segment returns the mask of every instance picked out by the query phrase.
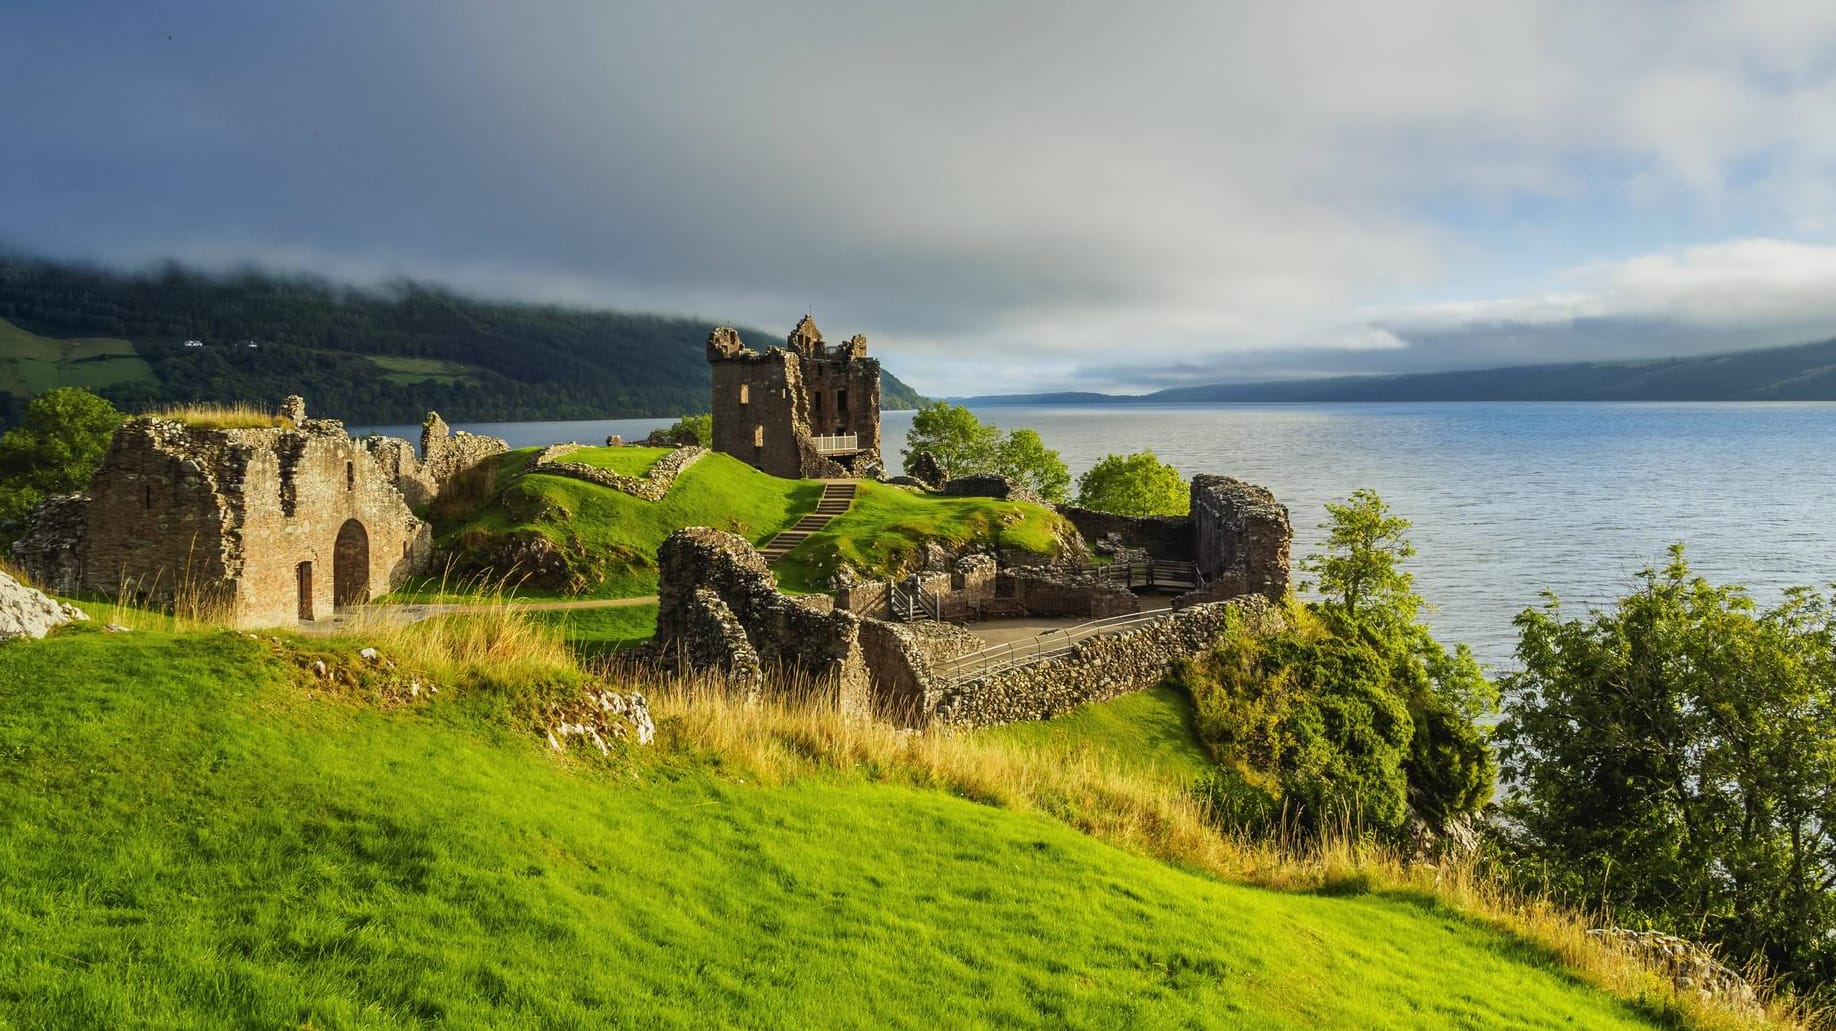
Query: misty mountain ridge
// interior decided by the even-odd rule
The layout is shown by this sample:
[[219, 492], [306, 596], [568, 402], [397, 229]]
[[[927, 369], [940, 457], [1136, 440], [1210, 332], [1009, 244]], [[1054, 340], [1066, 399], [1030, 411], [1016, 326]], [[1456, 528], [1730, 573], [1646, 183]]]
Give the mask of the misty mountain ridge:
[[1169, 388], [1137, 396], [1074, 391], [980, 396], [965, 399], [967, 403], [987, 405], [1065, 405], [1260, 402], [1436, 402], [1499, 401], [1623, 402], [1640, 401], [1836, 401], [1836, 338], [1819, 342], [1693, 357], [1512, 366], [1470, 370], [1216, 384]]
[[[415, 422], [430, 408], [463, 422], [679, 416], [708, 410], [711, 379], [703, 347], [714, 322], [702, 319], [478, 299], [407, 280], [369, 291], [314, 278], [249, 271], [213, 276], [170, 264], [150, 273], [128, 274], [35, 260], [0, 259], [0, 427], [15, 421], [27, 399], [60, 385], [93, 389], [126, 410], [193, 401], [246, 401], [272, 405], [289, 393], [304, 393], [315, 412], [360, 424]], [[924, 399], [890, 372], [882, 372], [883, 408], [916, 408]], [[785, 343], [783, 333], [741, 326], [745, 344], [760, 350]], [[786, 311], [786, 331], [800, 313]]]

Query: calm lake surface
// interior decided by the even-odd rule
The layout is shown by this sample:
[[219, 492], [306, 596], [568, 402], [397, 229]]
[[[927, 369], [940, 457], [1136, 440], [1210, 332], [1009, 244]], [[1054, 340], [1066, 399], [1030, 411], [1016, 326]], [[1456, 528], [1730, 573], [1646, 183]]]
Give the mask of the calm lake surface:
[[[1775, 602], [1786, 585], [1836, 583], [1836, 404], [1259, 404], [1109, 408], [985, 407], [975, 414], [1004, 428], [1033, 427], [1079, 474], [1105, 454], [1150, 448], [1188, 474], [1216, 471], [1268, 486], [1291, 509], [1296, 559], [1315, 547], [1324, 504], [1363, 486], [1377, 489], [1393, 510], [1413, 520], [1417, 587], [1437, 608], [1428, 618], [1444, 642], [1465, 641], [1495, 669], [1511, 666], [1514, 615], [1552, 589], [1573, 614], [1626, 593], [1639, 569], [1663, 563], [1670, 542], [1685, 541], [1695, 570], [1715, 580], [1746, 583], [1762, 603]], [[597, 443], [612, 432], [634, 440], [671, 419], [464, 425], [521, 446], [568, 440]], [[884, 415], [887, 462], [895, 468], [913, 412]], [[418, 427], [375, 427], [372, 431], [418, 438]]]

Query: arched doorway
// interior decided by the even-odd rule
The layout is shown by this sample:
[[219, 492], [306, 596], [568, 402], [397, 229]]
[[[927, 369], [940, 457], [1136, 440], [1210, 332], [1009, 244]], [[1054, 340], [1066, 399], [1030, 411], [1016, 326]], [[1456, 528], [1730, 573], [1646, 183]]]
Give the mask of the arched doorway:
[[333, 600], [337, 607], [357, 605], [368, 601], [370, 596], [370, 545], [366, 529], [357, 519], [346, 520], [338, 533], [334, 548], [333, 577]]

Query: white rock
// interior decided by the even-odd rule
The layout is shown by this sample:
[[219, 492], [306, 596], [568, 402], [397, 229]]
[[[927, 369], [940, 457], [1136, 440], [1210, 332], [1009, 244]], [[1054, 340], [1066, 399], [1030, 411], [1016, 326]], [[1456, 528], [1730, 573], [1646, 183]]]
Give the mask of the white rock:
[[72, 606], [59, 602], [47, 595], [16, 580], [4, 573], [0, 573], [0, 642], [19, 637], [43, 638], [52, 629], [76, 621], [88, 619], [86, 614]]
[[382, 659], [377, 649], [370, 647], [366, 647], [359, 651], [359, 656], [364, 659], [371, 662], [378, 662]]

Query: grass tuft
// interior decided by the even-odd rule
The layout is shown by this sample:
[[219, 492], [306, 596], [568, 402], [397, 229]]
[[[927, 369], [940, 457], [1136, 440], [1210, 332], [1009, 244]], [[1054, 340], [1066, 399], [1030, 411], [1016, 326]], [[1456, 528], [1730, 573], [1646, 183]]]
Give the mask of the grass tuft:
[[144, 414], [163, 419], [177, 421], [194, 428], [216, 430], [265, 428], [291, 428], [292, 420], [257, 405], [240, 403], [192, 403], [161, 406]]

